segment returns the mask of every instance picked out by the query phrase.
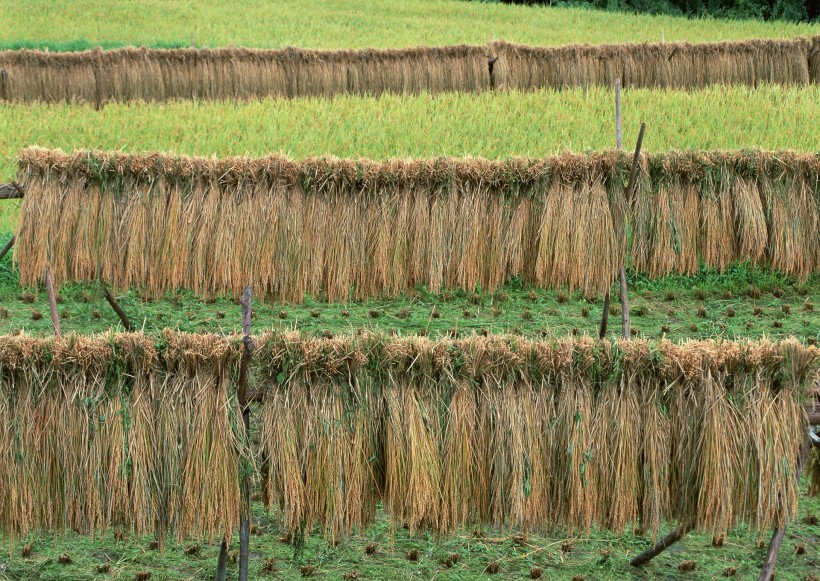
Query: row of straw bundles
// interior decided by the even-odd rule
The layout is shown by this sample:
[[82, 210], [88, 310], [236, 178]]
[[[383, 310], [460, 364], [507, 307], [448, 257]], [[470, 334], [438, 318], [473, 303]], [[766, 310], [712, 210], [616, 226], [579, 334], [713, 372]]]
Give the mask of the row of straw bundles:
[[517, 275], [529, 286], [580, 288], [588, 297], [607, 290], [627, 255], [636, 270], [651, 276], [696, 272], [701, 264], [722, 270], [737, 260], [769, 266], [804, 280], [820, 266], [820, 156], [778, 152], [683, 152], [643, 156], [634, 197], [625, 201], [630, 159], [617, 151], [504, 161], [443, 158], [424, 160], [355, 161], [323, 158], [294, 161], [281, 157], [212, 159], [79, 151], [74, 154], [29, 147], [20, 155], [19, 178], [26, 192], [14, 252], [23, 285], [37, 285], [48, 265], [56, 282], [103, 280], [119, 289], [138, 287], [149, 296], [184, 287], [203, 295], [238, 294], [251, 283], [259, 295], [296, 303], [308, 295], [337, 300], [401, 293], [423, 284], [435, 293], [443, 288], [495, 289]]
[[238, 416], [231, 379], [235, 370], [238, 350], [226, 339], [210, 335], [168, 334], [155, 344], [151, 337], [132, 335], [39, 339], [23, 336], [0, 336], [0, 529], [3, 533], [24, 535], [33, 530], [74, 530], [93, 535], [114, 526], [129, 529], [137, 534], [174, 532], [181, 537], [219, 536], [238, 527], [239, 518], [239, 448], [235, 428]]
[[329, 51], [301, 49], [260, 50], [241, 48], [207, 49], [164, 49], [128, 48], [64, 53], [32, 50], [0, 51], [0, 99], [10, 101], [87, 102], [99, 105], [109, 101], [189, 99], [244, 99], [269, 97], [328, 96], [344, 93], [362, 94], [435, 92], [448, 91], [474, 92], [496, 88], [522, 89], [601, 85], [610, 86], [619, 77], [625, 87], [653, 87], [695, 88], [715, 84], [759, 85], [763, 83], [804, 84], [820, 81], [820, 37], [785, 40], [756, 40], [698, 44], [676, 43], [597, 45], [573, 45], [557, 47], [533, 47], [493, 41], [489, 46], [450, 46], [379, 50], [370, 49]]
[[0, 337], [0, 531], [13, 537], [35, 530], [102, 532], [109, 527], [183, 537], [229, 534], [237, 526], [240, 466], [261, 469], [256, 480], [287, 533], [317, 530], [334, 539], [369, 525], [380, 502], [395, 525], [446, 533], [480, 522], [521, 530], [588, 531], [594, 524], [618, 532], [631, 524], [656, 533], [665, 519], [694, 525], [720, 533], [740, 522], [766, 530], [795, 518], [798, 493], [796, 466], [807, 420], [802, 404], [808, 383], [817, 379], [820, 350], [795, 341], [652, 343], [644, 341], [597, 342], [587, 338], [535, 341], [504, 335], [435, 341], [419, 337], [397, 339], [372, 335], [319, 339], [293, 333], [260, 335], [251, 365], [251, 386], [264, 394], [252, 423], [259, 440], [245, 453], [234, 393], [241, 342], [236, 338], [166, 332], [158, 338], [134, 334], [63, 338]]
[[256, 50], [240, 48], [210, 49], [166, 49], [128, 48], [105, 51], [98, 49], [72, 53], [58, 53], [28, 50], [0, 52], [0, 70], [6, 70], [0, 82], [0, 99], [25, 102], [40, 101], [48, 102], [75, 101], [101, 104], [107, 101], [162, 101], [174, 99], [247, 99], [268, 97], [329, 96], [346, 93], [361, 94], [437, 92], [447, 91], [477, 92], [488, 88], [487, 48], [478, 46], [447, 46], [443, 47], [421, 47], [396, 50], [362, 50], [322, 51], [288, 48], [280, 50]]
[[490, 44], [490, 53], [497, 58], [493, 66], [493, 87], [524, 90], [543, 87], [557, 88], [595, 85], [612, 86], [616, 79], [621, 79], [622, 86], [637, 87], [691, 89], [719, 84], [757, 86], [761, 84], [803, 85], [820, 81], [820, 75], [810, 74], [810, 58], [817, 58], [813, 52], [820, 43], [820, 36], [812, 39], [800, 38], [789, 40], [754, 40], [700, 44], [678, 43], [663, 43], [592, 45], [576, 45], [553, 47], [537, 47], [497, 42]]

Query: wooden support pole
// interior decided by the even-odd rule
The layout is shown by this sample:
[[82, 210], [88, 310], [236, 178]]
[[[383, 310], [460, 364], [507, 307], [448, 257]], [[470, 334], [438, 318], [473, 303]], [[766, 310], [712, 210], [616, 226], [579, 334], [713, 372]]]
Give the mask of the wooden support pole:
[[217, 563], [217, 567], [215, 577], [215, 581], [226, 581], [227, 575], [228, 551], [228, 541], [224, 537], [220, 545], [220, 550]]
[[13, 235], [9, 241], [5, 246], [0, 252], [0, 261], [4, 257], [13, 246], [15, 242], [16, 238], [17, 237]]
[[[620, 94], [620, 78], [615, 79], [615, 115], [616, 143], [618, 151], [622, 149], [622, 132], [621, 117]], [[610, 304], [610, 292], [608, 289], [605, 295], [601, 322], [599, 334], [599, 338], [603, 339], [606, 335], [607, 330]], [[625, 290], [626, 286], [625, 269], [622, 267], [620, 271], [620, 286], [621, 300], [622, 308], [625, 303]], [[629, 333], [628, 328], [626, 333]]]
[[[238, 398], [243, 419], [245, 442], [249, 442], [250, 434], [249, 419], [250, 409], [248, 398], [248, 376], [250, 359], [255, 346], [251, 337], [252, 301], [252, 286], [246, 286], [240, 301], [242, 312], [243, 352], [241, 361], [238, 391]], [[245, 469], [240, 472], [240, 544], [239, 567], [239, 581], [247, 581], [248, 576], [251, 507], [250, 498], [250, 476]]]
[[55, 333], [58, 337], [62, 337], [61, 332], [59, 319], [57, 309], [56, 297], [54, 291], [52, 277], [48, 265], [45, 270], [45, 284], [47, 289], [49, 300], [52, 322], [54, 327]]
[[779, 527], [774, 532], [768, 548], [766, 560], [765, 560], [759, 576], [759, 581], [769, 581], [773, 576], [780, 546], [785, 536], [785, 527]]
[[621, 266], [620, 271], [620, 298], [622, 313], [622, 338], [627, 339], [629, 338], [631, 333], [630, 322], [628, 297], [627, 280], [624, 266]]
[[115, 311], [123, 325], [124, 329], [129, 332], [134, 330], [126, 314], [108, 288], [105, 284], [101, 283], [102, 288], [105, 298], [114, 311]]
[[[630, 337], [631, 333], [629, 313], [628, 292], [625, 268], [622, 264], [620, 271], [620, 295], [622, 314], [622, 336], [625, 340]], [[626, 204], [631, 203], [637, 178], [637, 173], [643, 139], [646, 126], [642, 121], [634, 154], [630, 173], [630, 177], [625, 194]]]
[[616, 135], [616, 146], [618, 150], [622, 150], [622, 133], [621, 112], [620, 91], [621, 87], [620, 78], [615, 78], [615, 113]]
[[19, 199], [24, 197], [24, 193], [20, 186], [15, 182], [0, 184], [0, 199]]
[[666, 536], [658, 543], [649, 549], [639, 554], [630, 561], [630, 565], [637, 567], [647, 563], [670, 546], [682, 538], [692, 527], [692, 522], [685, 526], [677, 528]]
[[[774, 532], [768, 548], [767, 555], [758, 578], [759, 581], [769, 581], [773, 578], [776, 564], [780, 548], [785, 536], [785, 526], [777, 528]], [[802, 445], [798, 459], [796, 473], [797, 485], [799, 486], [803, 468], [812, 447], [812, 443], [807, 434], [805, 440]]]

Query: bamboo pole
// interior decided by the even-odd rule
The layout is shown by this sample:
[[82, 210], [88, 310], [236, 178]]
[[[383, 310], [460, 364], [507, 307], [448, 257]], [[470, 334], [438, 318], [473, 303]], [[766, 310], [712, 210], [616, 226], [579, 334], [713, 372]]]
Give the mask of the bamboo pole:
[[48, 265], [45, 270], [45, 283], [48, 293], [51, 316], [56, 336], [60, 337], [62, 336], [61, 332], [59, 319], [57, 309], [56, 297], [54, 291], [52, 277]]
[[[252, 301], [252, 286], [246, 286], [240, 301], [242, 309], [243, 352], [241, 361], [238, 391], [238, 398], [242, 414], [246, 447], [250, 437], [249, 419], [250, 409], [248, 399], [248, 372], [251, 356], [255, 346], [251, 337]], [[240, 544], [239, 567], [239, 581], [248, 581], [250, 522], [251, 513], [250, 492], [250, 476], [247, 470], [241, 470], [240, 475]]]
[[118, 316], [123, 325], [124, 329], [127, 331], [133, 331], [133, 327], [130, 322], [126, 314], [110, 291], [106, 285], [101, 283], [102, 288], [106, 299], [109, 304]]

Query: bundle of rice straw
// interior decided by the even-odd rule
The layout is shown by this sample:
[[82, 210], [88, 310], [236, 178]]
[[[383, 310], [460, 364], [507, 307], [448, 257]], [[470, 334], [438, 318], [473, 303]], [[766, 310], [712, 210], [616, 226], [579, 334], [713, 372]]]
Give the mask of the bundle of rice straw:
[[696, 272], [701, 264], [722, 270], [739, 260], [765, 265], [805, 281], [820, 265], [820, 155], [754, 151], [677, 152], [642, 156], [635, 194], [628, 201], [623, 194], [629, 171], [629, 157], [617, 151], [501, 161], [445, 158], [377, 161], [318, 158], [296, 161], [281, 157], [211, 159], [82, 151], [72, 154], [29, 147], [20, 154], [19, 178], [26, 191], [14, 253], [23, 284], [36, 285], [48, 265], [56, 282], [102, 280], [120, 290], [138, 286], [147, 297], [186, 287], [203, 296], [238, 294], [250, 283], [260, 296], [299, 303], [308, 295], [333, 301], [400, 294], [423, 284], [433, 292], [446, 288], [494, 290], [516, 276], [530, 286], [575, 288], [592, 297], [607, 291], [627, 255], [634, 269], [650, 276]]

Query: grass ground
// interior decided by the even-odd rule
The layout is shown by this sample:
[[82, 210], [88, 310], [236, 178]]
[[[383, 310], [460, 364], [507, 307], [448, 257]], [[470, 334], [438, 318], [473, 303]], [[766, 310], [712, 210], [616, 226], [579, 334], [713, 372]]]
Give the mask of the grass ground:
[[[619, 534], [594, 529], [587, 537], [533, 534], [523, 538], [493, 529], [466, 531], [443, 540], [421, 533], [411, 537], [405, 529], [392, 530], [386, 516], [380, 510], [376, 523], [358, 537], [352, 537], [335, 546], [314, 534], [298, 547], [281, 542], [275, 515], [267, 514], [261, 504], [254, 503], [254, 533], [250, 539], [250, 577], [254, 579], [299, 579], [303, 567], [313, 567], [313, 577], [325, 579], [527, 579], [533, 567], [542, 568], [542, 579], [560, 580], [653, 579], [720, 579], [730, 567], [735, 570], [734, 579], [755, 579], [766, 554], [771, 532], [752, 532], [744, 527], [728, 532], [721, 547], [713, 546], [711, 533], [691, 534], [640, 569], [631, 568], [628, 559], [647, 548], [652, 541], [630, 531]], [[138, 573], [151, 573], [150, 580], [213, 579], [219, 542], [168, 543], [162, 552], [152, 546], [153, 538], [121, 537], [113, 531], [95, 540], [68, 532], [65, 536], [37, 535], [8, 543], [6, 551], [0, 552], [0, 580], [139, 579]], [[802, 497], [797, 521], [789, 525], [777, 564], [777, 581], [802, 581], [820, 569], [820, 526], [816, 525], [820, 509], [820, 498]], [[694, 561], [694, 571], [682, 572], [677, 568], [685, 561]], [[485, 571], [491, 561], [497, 562], [500, 570], [494, 576]], [[231, 562], [227, 574], [236, 576], [237, 565]], [[369, 543], [377, 543], [372, 556], [365, 552]], [[408, 558], [412, 550], [418, 550], [418, 560], [414, 562]], [[109, 572], [99, 574], [97, 568], [108, 563]], [[455, 554], [458, 560], [449, 567], [444, 563]], [[69, 556], [71, 563], [60, 564], [60, 556]], [[21, 555], [25, 545], [31, 545], [28, 556]], [[237, 550], [238, 541], [235, 537], [231, 549]]]
[[[603, 299], [591, 300], [559, 290], [529, 290], [513, 280], [504, 290], [493, 293], [455, 291], [432, 295], [421, 288], [411, 296], [336, 304], [306, 298], [303, 305], [284, 305], [256, 300], [254, 332], [275, 329], [297, 329], [310, 333], [354, 333], [361, 328], [404, 335], [426, 333], [432, 337], [476, 333], [518, 333], [535, 337], [563, 336], [570, 333], [596, 335], [602, 315]], [[641, 337], [680, 340], [688, 338], [798, 337], [805, 341], [820, 341], [820, 274], [800, 285], [791, 279], [740, 264], [724, 274], [708, 271], [692, 277], [671, 276], [658, 281], [630, 275], [631, 328]], [[142, 301], [137, 290], [120, 294], [118, 300], [135, 326], [153, 333], [167, 327], [192, 332], [239, 332], [241, 307], [227, 297], [206, 303], [187, 291], [168, 293], [164, 299], [151, 302]], [[45, 335], [53, 333], [47, 296], [43, 289], [22, 290], [8, 254], [0, 263], [0, 333], [24, 332]], [[69, 284], [61, 289], [58, 308], [63, 332], [100, 333], [119, 326], [119, 319], [104, 299], [101, 289], [96, 285]], [[620, 335], [620, 307], [615, 299], [611, 307], [610, 336]]]
[[[342, 96], [332, 99], [265, 100], [242, 103], [221, 102], [149, 104], [110, 104], [99, 112], [88, 106], [0, 104], [0, 181], [12, 180], [16, 171], [14, 158], [25, 145], [37, 145], [64, 149], [87, 148], [134, 151], [173, 151], [177, 153], [219, 156], [283, 152], [297, 158], [331, 153], [339, 157], [416, 157], [444, 155], [501, 158], [519, 155], [540, 156], [565, 150], [601, 149], [614, 146], [613, 97], [611, 89], [595, 88], [521, 93], [452, 94], [408, 96], [386, 95], [376, 98]], [[648, 124], [643, 149], [654, 152], [675, 149], [737, 149], [741, 148], [794, 149], [807, 152], [820, 151], [820, 131], [816, 122], [820, 85], [797, 88], [771, 86], [754, 89], [743, 87], [714, 87], [699, 91], [625, 90], [622, 95], [624, 147], [632, 148], [641, 120]]]
[[276, 0], [272, 1], [238, 0], [228, 3], [212, 0], [193, 2], [178, 0], [130, 0], [107, 4], [93, 0], [31, 0], [24, 2], [1, 0], [0, 5], [0, 30], [11, 37], [1, 44], [11, 47], [27, 44], [72, 48], [86, 44], [191, 44], [192, 38], [197, 46], [223, 46], [282, 47], [288, 45], [313, 48], [392, 47], [469, 43], [483, 44], [494, 38], [529, 44], [548, 45], [576, 43], [688, 41], [695, 42], [818, 34], [819, 25], [778, 22], [685, 19], [675, 17], [621, 14], [577, 9], [517, 6], [454, 0], [371, 0], [365, 5], [356, 0]]

